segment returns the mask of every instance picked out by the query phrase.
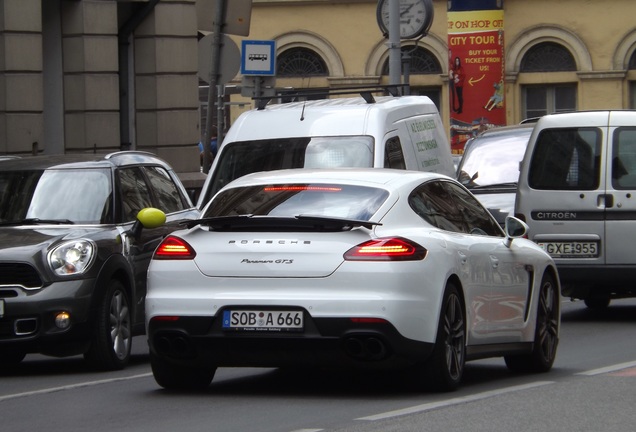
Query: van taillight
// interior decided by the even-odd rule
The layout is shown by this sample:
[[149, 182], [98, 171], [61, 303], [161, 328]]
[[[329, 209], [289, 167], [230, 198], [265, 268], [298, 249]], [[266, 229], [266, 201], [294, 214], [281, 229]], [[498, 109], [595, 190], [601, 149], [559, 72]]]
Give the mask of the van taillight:
[[399, 237], [391, 237], [389, 238], [380, 238], [367, 241], [356, 246], [347, 251], [344, 255], [344, 260], [355, 261], [406, 261], [423, 260], [427, 254], [427, 250], [418, 244], [407, 239]]
[[169, 236], [164, 239], [155, 252], [153, 259], [164, 260], [178, 259], [184, 260], [195, 259], [196, 253], [190, 245], [184, 240], [174, 236]]

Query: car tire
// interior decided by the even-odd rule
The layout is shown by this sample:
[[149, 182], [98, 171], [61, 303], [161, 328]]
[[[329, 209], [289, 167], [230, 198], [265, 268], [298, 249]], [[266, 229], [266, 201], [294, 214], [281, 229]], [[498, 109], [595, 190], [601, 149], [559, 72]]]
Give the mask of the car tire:
[[558, 344], [560, 315], [559, 294], [556, 283], [552, 275], [546, 273], [542, 278], [539, 294], [539, 300], [535, 328], [535, 334], [533, 350], [530, 354], [524, 355], [512, 355], [504, 357], [507, 367], [514, 372], [546, 372], [550, 370], [555, 359]]
[[102, 299], [97, 305], [96, 316], [93, 326], [93, 331], [89, 350], [85, 354], [85, 359], [92, 365], [101, 370], [115, 370], [124, 369], [130, 358], [132, 339], [132, 329], [129, 297], [122, 283], [117, 280], [111, 280]]
[[217, 368], [212, 366], [208, 367], [183, 366], [167, 362], [151, 352], [150, 357], [151, 368], [156, 382], [160, 386], [169, 390], [204, 390], [209, 386], [213, 379]]
[[436, 391], [452, 391], [457, 389], [462, 379], [465, 364], [466, 346], [466, 334], [465, 311], [462, 298], [458, 289], [450, 282], [445, 289], [439, 321], [435, 346], [432, 353], [425, 366], [424, 372], [427, 386]]
[[13, 366], [19, 364], [26, 357], [26, 353], [22, 351], [16, 351], [11, 350], [4, 352], [0, 352], [0, 365], [5, 366]]
[[588, 296], [584, 298], [584, 303], [589, 309], [600, 310], [607, 308], [610, 304], [611, 300], [610, 296], [602, 293], [598, 293], [592, 292]]

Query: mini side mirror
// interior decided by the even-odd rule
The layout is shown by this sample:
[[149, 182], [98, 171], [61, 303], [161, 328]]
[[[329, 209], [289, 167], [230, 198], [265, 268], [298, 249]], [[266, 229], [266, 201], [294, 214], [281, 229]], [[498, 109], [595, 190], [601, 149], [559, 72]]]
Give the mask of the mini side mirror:
[[150, 207], [142, 209], [138, 212], [136, 220], [131, 229], [131, 233], [133, 237], [137, 238], [141, 232], [142, 228], [150, 229], [159, 227], [166, 223], [166, 216], [164, 212], [160, 210], [155, 208]]

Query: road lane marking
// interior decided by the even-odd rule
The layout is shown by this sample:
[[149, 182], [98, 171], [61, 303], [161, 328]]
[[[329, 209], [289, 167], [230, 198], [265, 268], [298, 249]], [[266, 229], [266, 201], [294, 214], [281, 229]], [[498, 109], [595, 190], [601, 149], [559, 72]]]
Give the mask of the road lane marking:
[[107, 379], [95, 381], [91, 381], [74, 384], [63, 386], [20, 393], [2, 396], [0, 396], [0, 402], [7, 400], [36, 395], [53, 393], [55, 392], [69, 390], [86, 387], [110, 383], [135, 379], [153, 376], [151, 372], [142, 374], [125, 377]]
[[442, 401], [429, 403], [415, 406], [408, 408], [391, 411], [365, 417], [358, 418], [355, 420], [362, 420], [375, 421], [410, 414], [423, 412], [439, 408], [476, 401], [494, 397], [508, 393], [530, 389], [546, 385], [556, 383], [553, 381], [539, 381], [537, 382], [504, 388], [496, 390], [484, 392], [472, 395], [454, 398]]
[[630, 377], [636, 377], [636, 367], [632, 368], [630, 368], [615, 372], [610, 374], [611, 376]]
[[633, 362], [628, 362], [609, 366], [578, 373], [576, 375], [593, 376], [610, 372], [614, 372], [616, 371], [633, 367], [636, 367], [636, 361], [631, 361]]

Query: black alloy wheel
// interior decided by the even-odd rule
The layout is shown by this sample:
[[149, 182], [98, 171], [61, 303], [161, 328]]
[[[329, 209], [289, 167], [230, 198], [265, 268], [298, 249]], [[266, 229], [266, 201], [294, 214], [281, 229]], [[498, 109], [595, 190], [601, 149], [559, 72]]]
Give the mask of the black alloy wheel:
[[556, 355], [558, 343], [560, 319], [560, 307], [559, 300], [560, 294], [554, 279], [551, 275], [546, 273], [542, 279], [539, 294], [539, 300], [535, 328], [535, 333], [534, 346], [532, 352], [526, 355], [515, 355], [505, 356], [505, 361], [508, 368], [513, 371], [518, 372], [546, 372], [550, 370], [554, 362]]
[[427, 363], [425, 371], [428, 386], [438, 391], [451, 391], [457, 389], [461, 381], [464, 372], [466, 349], [465, 316], [463, 301], [458, 289], [450, 282], [445, 289], [435, 347], [431, 356]]

